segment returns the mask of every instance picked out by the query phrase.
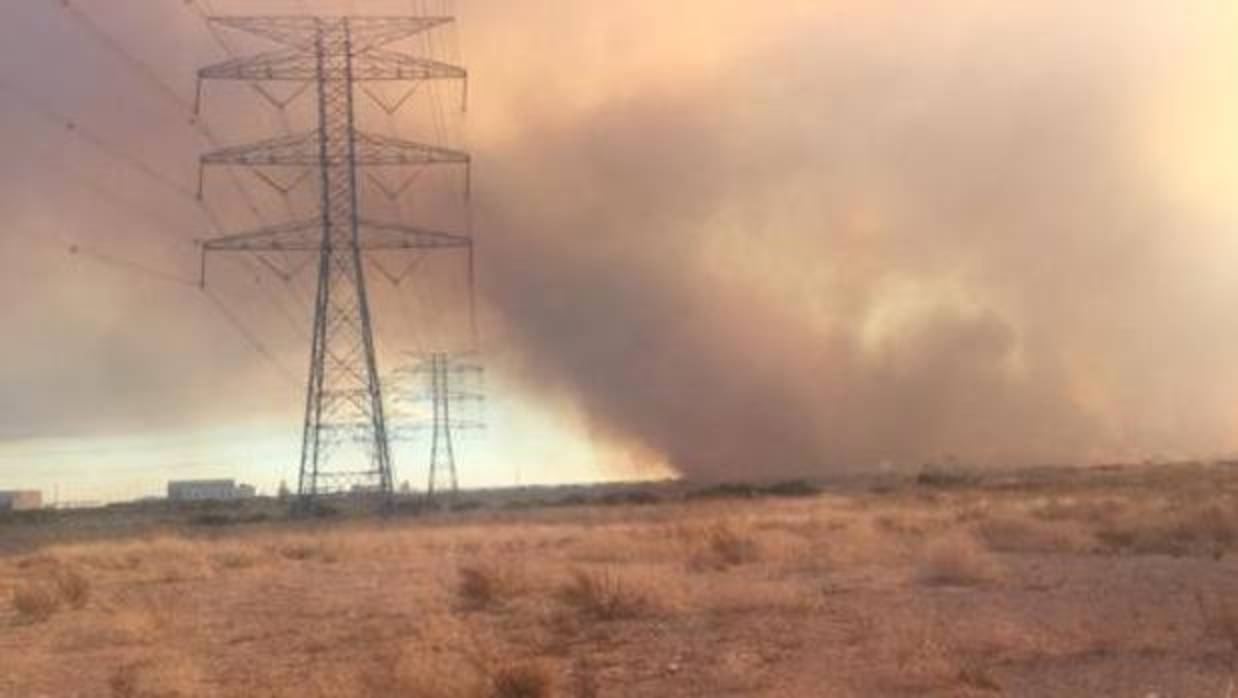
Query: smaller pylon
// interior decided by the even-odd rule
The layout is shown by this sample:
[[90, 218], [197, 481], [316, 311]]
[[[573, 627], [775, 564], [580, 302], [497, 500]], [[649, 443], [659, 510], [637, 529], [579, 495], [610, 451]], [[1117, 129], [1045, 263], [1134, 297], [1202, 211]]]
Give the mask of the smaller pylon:
[[445, 352], [431, 352], [420, 356], [413, 365], [398, 372], [402, 379], [414, 379], [405, 385], [405, 389], [396, 391], [400, 403], [429, 403], [429, 413], [409, 420], [407, 429], [396, 428], [394, 439], [412, 441], [410, 431], [431, 430], [426, 496], [428, 502], [434, 502], [437, 496], [445, 493], [449, 504], [460, 490], [457, 463], [457, 446], [460, 433], [484, 428], [484, 424], [477, 418], [465, 416], [469, 410], [464, 403], [478, 404], [485, 400], [479, 386], [484, 367], [471, 361], [472, 354], [453, 354]]

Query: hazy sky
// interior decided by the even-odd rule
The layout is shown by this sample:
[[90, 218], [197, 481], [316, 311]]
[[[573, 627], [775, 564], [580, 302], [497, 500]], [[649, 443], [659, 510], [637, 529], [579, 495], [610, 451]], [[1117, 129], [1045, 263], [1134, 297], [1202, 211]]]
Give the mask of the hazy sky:
[[[465, 483], [573, 480], [679, 470], [693, 477], [762, 477], [951, 459], [986, 465], [1222, 455], [1238, 450], [1238, 329], [1229, 319], [1238, 293], [1238, 47], [1238, 13], [1229, 2], [716, 2], [470, 1], [457, 3], [459, 27], [413, 49], [460, 60], [471, 69], [470, 112], [461, 118], [456, 87], [419, 91], [397, 120], [368, 105], [362, 117], [367, 129], [448, 142], [473, 151], [483, 337], [491, 428], [467, 453]], [[196, 239], [212, 232], [192, 197], [197, 156], [212, 145], [188, 120], [195, 68], [227, 56], [192, 7], [177, 0], [74, 0], [69, 11], [52, 2], [22, 2], [0, 10], [0, 139], [9, 163], [0, 173], [0, 287], [6, 358], [0, 366], [0, 486], [60, 486], [63, 498], [121, 497], [157, 491], [168, 476], [235, 475], [267, 487], [294, 477], [311, 280], [304, 271], [288, 284], [252, 262], [213, 262], [210, 296], [195, 289]], [[415, 281], [393, 286], [374, 276], [381, 361], [392, 366], [405, 351], [453, 340], [460, 308], [459, 259], [425, 260]], [[232, 144], [309, 126], [304, 97], [282, 118], [242, 86], [208, 85], [204, 121], [214, 139]], [[255, 179], [241, 179], [256, 212], [226, 174], [211, 173], [206, 199], [230, 232], [285, 218], [313, 192], [286, 204]], [[399, 211], [369, 189], [366, 202], [380, 212], [457, 228], [464, 224], [450, 179], [429, 177]], [[214, 2], [214, 13], [406, 12], [446, 2]], [[422, 480], [422, 458], [397, 450], [398, 479]], [[234, 51], [261, 50], [262, 43], [225, 36]], [[264, 357], [224, 315], [232, 315], [269, 356]]]

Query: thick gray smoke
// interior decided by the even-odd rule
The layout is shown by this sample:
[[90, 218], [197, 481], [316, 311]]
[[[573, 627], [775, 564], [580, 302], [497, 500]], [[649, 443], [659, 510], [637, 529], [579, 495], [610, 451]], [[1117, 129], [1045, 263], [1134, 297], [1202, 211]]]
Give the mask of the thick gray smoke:
[[1167, 203], [1143, 165], [1137, 132], [1144, 42], [1131, 24], [1098, 29], [1100, 23], [1035, 11], [1012, 21], [977, 22], [965, 30], [926, 14], [882, 27], [826, 22], [734, 63], [720, 80], [647, 88], [521, 136], [519, 144], [487, 156], [498, 165], [484, 194], [484, 291], [528, 385], [583, 412], [599, 435], [655, 453], [692, 478], [775, 476], [895, 461], [904, 464], [951, 457], [994, 465], [1205, 452], [1232, 444], [1223, 386], [1232, 387], [1233, 332], [1218, 343], [1219, 297], [1199, 297], [1183, 255], [1171, 253], [1198, 222]]
[[[461, 1], [462, 58], [474, 75], [467, 148], [473, 149], [484, 346], [498, 380], [586, 424], [599, 439], [697, 478], [774, 476], [950, 458], [987, 465], [1209, 455], [1238, 450], [1238, 333], [1230, 316], [1238, 288], [1234, 206], [1198, 206], [1170, 185], [1184, 174], [1153, 153], [1206, 152], [1209, 136], [1187, 131], [1165, 143], [1164, 113], [1201, 111], [1175, 90], [1195, 72], [1197, 46], [1231, 47], [1220, 1], [1123, 4], [957, 2], [930, 4], [788, 0], [768, 5], [723, 1], [583, 3]], [[197, 252], [187, 238], [209, 234], [193, 201], [172, 191], [194, 187], [194, 159], [208, 147], [177, 103], [192, 99], [194, 69], [225, 57], [190, 6], [127, 0], [75, 4], [155, 75], [129, 65], [57, 5], [35, 4], [5, 10], [0, 32], [14, 57], [0, 79], [39, 96], [66, 119], [52, 118], [5, 92], [0, 140], [14, 165], [0, 174], [0, 210], [11, 225], [0, 237], [0, 317], [10, 338], [0, 370], [0, 437], [55, 436], [299, 419], [310, 279], [289, 286], [237, 262], [213, 266], [213, 292], [269, 350], [265, 360], [193, 284]], [[203, 119], [229, 143], [279, 134], [282, 122], [244, 88], [210, 85]], [[434, 330], [407, 315], [376, 273], [375, 308], [385, 366], [407, 348], [406, 336]], [[218, 13], [340, 11], [336, 1], [215, 1]], [[220, 175], [207, 192], [231, 232], [260, 225]], [[191, 283], [172, 283], [67, 252], [71, 243], [174, 274]], [[410, 2], [369, 0], [357, 11], [408, 12]], [[265, 223], [287, 217], [282, 200], [267, 196]], [[365, 127], [383, 133], [391, 124], [370, 105]], [[162, 174], [154, 179], [119, 161], [127, 154]], [[446, 289], [423, 315], [464, 296]], [[420, 197], [409, 205], [420, 223], [427, 207]], [[89, 144], [88, 132], [111, 145], [111, 154]]]

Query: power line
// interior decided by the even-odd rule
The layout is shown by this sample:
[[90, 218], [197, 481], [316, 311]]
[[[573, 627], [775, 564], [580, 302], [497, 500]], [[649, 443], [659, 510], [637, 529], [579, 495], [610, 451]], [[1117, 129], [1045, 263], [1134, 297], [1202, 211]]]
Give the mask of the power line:
[[[220, 148], [221, 144], [204, 121], [195, 112], [194, 104], [179, 96], [176, 91], [161, 79], [155, 69], [147, 62], [139, 58], [104, 30], [88, 15], [74, 6], [70, 0], [61, 0], [64, 10], [105, 47], [126, 67], [136, 75], [140, 81], [162, 98], [187, 115], [189, 124], [214, 148]], [[237, 175], [233, 172], [229, 176], [251, 213], [260, 224], [266, 221], [254, 200]]]
[[114, 146], [88, 127], [50, 107], [43, 100], [11, 83], [0, 81], [0, 90], [5, 91], [17, 97], [30, 111], [92, 145], [101, 152], [117, 160], [124, 162], [154, 181], [180, 196], [196, 202], [196, 191], [191, 187], [176, 183], [176, 178], [158, 170], [141, 160]]
[[198, 287], [198, 281], [187, 278], [140, 263], [101, 252], [77, 243], [68, 245], [68, 254], [84, 257], [105, 265], [134, 272], [155, 280], [191, 287]]
[[[183, 98], [170, 86], [163, 81], [146, 62], [139, 59], [114, 38], [100, 27], [89, 15], [77, 8], [72, 0], [60, 0], [60, 4], [66, 13], [81, 24], [95, 39], [137, 74], [161, 96], [184, 111], [192, 113], [192, 104]], [[195, 123], [191, 118], [190, 123]]]
[[301, 381], [287, 368], [265, 346], [239, 319], [211, 289], [203, 289], [204, 294], [220, 312], [223, 317], [237, 330], [238, 334], [250, 344], [252, 348], [265, 358], [280, 371], [283, 376], [295, 385], [300, 385]]
[[197, 196], [193, 188], [177, 183], [175, 177], [158, 170], [142, 160], [117, 147], [92, 129], [54, 109], [37, 96], [11, 83], [0, 81], [0, 90], [15, 96], [33, 114], [89, 144], [99, 152], [130, 167], [167, 190], [191, 202], [203, 213], [213, 230], [219, 232], [223, 230], [218, 218]]

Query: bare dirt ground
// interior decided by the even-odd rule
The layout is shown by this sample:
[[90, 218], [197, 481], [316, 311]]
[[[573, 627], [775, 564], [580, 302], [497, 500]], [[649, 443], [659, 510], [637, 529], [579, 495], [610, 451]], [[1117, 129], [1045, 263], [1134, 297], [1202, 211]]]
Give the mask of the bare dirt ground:
[[1022, 481], [931, 482], [791, 499], [735, 499], [311, 524], [267, 523], [209, 533], [167, 531], [121, 540], [66, 541], [0, 557], [0, 695], [70, 697], [372, 697], [477, 698], [729, 696], [1130, 696], [1134, 698], [1232, 695], [1238, 647], [1238, 467], [1183, 466]]

